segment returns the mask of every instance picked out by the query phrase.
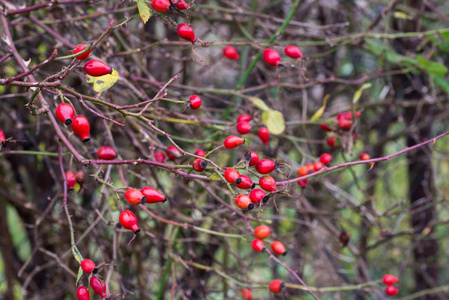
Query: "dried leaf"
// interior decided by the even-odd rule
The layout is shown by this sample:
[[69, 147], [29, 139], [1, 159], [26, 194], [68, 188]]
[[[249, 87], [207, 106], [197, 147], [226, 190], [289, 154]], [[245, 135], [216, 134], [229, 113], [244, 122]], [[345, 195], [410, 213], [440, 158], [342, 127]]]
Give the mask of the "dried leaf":
[[143, 20], [144, 24], [148, 21], [151, 16], [151, 14], [150, 10], [148, 6], [145, 2], [144, 0], [137, 0], [137, 4], [139, 13], [142, 20]]

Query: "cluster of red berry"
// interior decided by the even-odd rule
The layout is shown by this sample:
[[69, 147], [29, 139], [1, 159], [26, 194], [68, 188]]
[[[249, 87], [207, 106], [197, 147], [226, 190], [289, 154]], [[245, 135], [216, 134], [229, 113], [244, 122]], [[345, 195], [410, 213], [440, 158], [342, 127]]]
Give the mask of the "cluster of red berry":
[[[320, 170], [325, 166], [327, 166], [331, 163], [332, 159], [332, 157], [329, 153], [325, 153], [320, 156], [320, 160], [314, 163], [309, 163], [304, 166], [299, 167], [297, 171], [298, 177], [302, 177], [311, 174]], [[307, 184], [307, 179], [302, 179], [297, 182], [300, 187], [304, 188]]]
[[[279, 53], [275, 50], [270, 48], [268, 48], [264, 50], [263, 54], [263, 58], [266, 63], [271, 66], [277, 66], [279, 65], [281, 61], [281, 57]], [[295, 46], [291, 45], [285, 48], [284, 51], [286, 55], [294, 59], [299, 59], [303, 56], [299, 48]]]
[[[89, 76], [97, 77], [109, 74], [111, 74], [113, 70], [111, 67], [102, 62], [98, 60], [91, 60], [85, 64], [83, 68], [86, 74], [91, 75]], [[85, 44], [79, 44], [73, 49], [74, 54], [80, 53], [86, 49], [86, 47], [89, 47], [89, 50], [75, 57], [79, 60], [84, 60], [90, 56], [91, 52], [90, 46]]]
[[387, 285], [386, 289], [385, 290], [386, 295], [390, 296], [394, 296], [399, 293], [399, 290], [393, 285], [396, 284], [399, 280], [399, 279], [393, 275], [389, 274], [385, 274], [387, 275], [384, 275], [382, 280], [385, 285]]
[[[89, 259], [83, 259], [80, 264], [81, 268], [85, 273], [89, 275], [89, 282], [92, 289], [96, 294], [100, 295], [102, 299], [108, 297], [106, 290], [106, 285], [103, 280], [100, 279], [98, 274], [99, 270], [93, 261]], [[90, 300], [90, 295], [89, 291], [87, 287], [81, 285], [78, 288], [76, 293], [79, 300]]]

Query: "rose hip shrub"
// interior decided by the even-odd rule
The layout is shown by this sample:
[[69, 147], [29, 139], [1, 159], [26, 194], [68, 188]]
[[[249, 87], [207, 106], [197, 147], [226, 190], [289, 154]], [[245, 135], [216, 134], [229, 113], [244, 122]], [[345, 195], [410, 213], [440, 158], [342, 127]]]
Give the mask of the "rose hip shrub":
[[[447, 260], [448, 171], [447, 120], [449, 86], [447, 79], [448, 45], [444, 1], [400, 3], [376, 0], [353, 3], [338, 1], [253, 1], [139, 1], [8, 1], [1, 7], [2, 41], [0, 47], [0, 253], [2, 260], [0, 292], [7, 299], [69, 299], [89, 296], [84, 287], [95, 286], [98, 297], [136, 299], [216, 299], [238, 299], [243, 289], [251, 291], [243, 297], [258, 299], [383, 299], [386, 287], [379, 283], [386, 273], [398, 277], [386, 295], [409, 296], [419, 291], [426, 296], [447, 282], [444, 271]], [[94, 261], [95, 272], [79, 272], [80, 261]], [[314, 291], [330, 286], [321, 293], [308, 292], [304, 284]], [[81, 58], [79, 45], [90, 48]], [[224, 48], [237, 50], [231, 55], [222, 53]]]

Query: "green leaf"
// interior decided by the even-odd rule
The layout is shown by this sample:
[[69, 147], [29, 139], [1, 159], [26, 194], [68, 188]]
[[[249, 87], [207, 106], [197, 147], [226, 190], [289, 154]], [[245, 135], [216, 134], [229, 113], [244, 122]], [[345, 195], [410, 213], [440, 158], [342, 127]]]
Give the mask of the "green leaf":
[[250, 100], [254, 106], [264, 111], [270, 111], [271, 109], [266, 105], [262, 99], [256, 97], [252, 97], [248, 100]]
[[284, 118], [281, 112], [274, 110], [270, 110], [268, 111], [264, 111], [262, 114], [262, 120], [265, 125], [270, 133], [276, 135], [282, 134], [284, 131], [286, 126], [285, 125]]
[[119, 75], [118, 71], [114, 69], [111, 74], [103, 75], [105, 76], [94, 77], [87, 75], [87, 82], [90, 83], [94, 83], [93, 89], [97, 92], [102, 92], [108, 89], [114, 85], [117, 81], [119, 77]]
[[363, 90], [370, 88], [373, 85], [370, 83], [365, 83], [355, 92], [353, 98], [353, 102], [354, 104], [357, 103], [360, 98], [362, 94]]
[[217, 173], [213, 173], [208, 177], [212, 180], [217, 181], [221, 180], [221, 178]]
[[144, 24], [148, 21], [151, 16], [151, 14], [150, 10], [148, 6], [145, 2], [144, 0], [137, 0], [137, 4], [139, 13], [142, 20], [143, 20]]
[[323, 104], [314, 114], [311, 118], [311, 121], [314, 121], [320, 118], [324, 112], [325, 109], [327, 104], [327, 101], [329, 98], [330, 97], [328, 93], [324, 98], [323, 100]]
[[443, 77], [448, 71], [447, 67], [439, 63], [430, 61], [426, 59], [421, 55], [417, 55], [417, 61], [419, 66], [425, 70], [431, 75], [438, 77]]
[[76, 282], [76, 285], [78, 285], [78, 281], [79, 281], [83, 274], [83, 271], [80, 265], [79, 269]]
[[445, 78], [441, 77], [432, 76], [433, 79], [436, 85], [440, 87], [442, 90], [448, 94], [449, 94], [449, 83]]

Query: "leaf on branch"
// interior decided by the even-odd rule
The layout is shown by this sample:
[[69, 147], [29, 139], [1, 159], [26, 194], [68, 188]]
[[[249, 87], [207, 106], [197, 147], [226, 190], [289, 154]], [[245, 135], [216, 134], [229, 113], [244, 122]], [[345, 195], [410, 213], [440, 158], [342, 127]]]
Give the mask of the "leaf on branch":
[[144, 23], [144, 24], [148, 21], [151, 16], [151, 14], [150, 10], [148, 6], [145, 2], [145, 0], [137, 0], [138, 9], [140, 16]]
[[262, 99], [256, 97], [252, 97], [248, 100], [250, 100], [254, 106], [264, 111], [269, 111], [272, 109], [268, 107]]
[[262, 120], [271, 134], [278, 135], [283, 133], [285, 129], [285, 123], [283, 115], [281, 112], [274, 110], [270, 110], [268, 111], [264, 111], [262, 115]]
[[397, 11], [395, 12], [394, 13], [394, 17], [400, 19], [412, 20], [414, 18], [410, 16], [403, 12]]
[[118, 71], [114, 69], [112, 73], [113, 74], [108, 74], [103, 76], [95, 77], [94, 77], [87, 75], [88, 79], [87, 82], [90, 83], [94, 83], [93, 89], [97, 92], [101, 92], [105, 91], [114, 85], [117, 81], [119, 77], [119, 75]]
[[83, 271], [80, 265], [79, 269], [76, 282], [76, 285], [78, 285], [78, 283], [83, 274]]
[[353, 102], [354, 104], [357, 103], [360, 98], [362, 94], [363, 90], [368, 89], [373, 85], [370, 83], [365, 83], [355, 92], [353, 98]]
[[218, 181], [222, 178], [216, 173], [214, 173], [210, 175], [209, 178], [214, 181]]
[[329, 94], [326, 94], [323, 100], [323, 104], [314, 114], [311, 118], [310, 121], [314, 121], [320, 118], [323, 114], [327, 104], [327, 102], [330, 96]]

